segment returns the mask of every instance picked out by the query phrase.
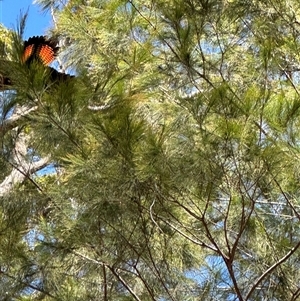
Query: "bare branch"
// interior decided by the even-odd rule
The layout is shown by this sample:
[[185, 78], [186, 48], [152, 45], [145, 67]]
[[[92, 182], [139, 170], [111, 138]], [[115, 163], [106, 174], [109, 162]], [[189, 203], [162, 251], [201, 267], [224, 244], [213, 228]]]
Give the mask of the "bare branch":
[[13, 114], [8, 118], [3, 121], [2, 122], [0, 125], [0, 132], [2, 135], [16, 127], [17, 127], [20, 120], [33, 111], [37, 110], [37, 106], [32, 107], [22, 106], [17, 106], [15, 109]]
[[24, 134], [19, 134], [16, 140], [15, 147], [12, 156], [10, 164], [14, 167], [11, 172], [4, 180], [0, 185], [0, 197], [10, 192], [16, 183], [21, 183], [32, 174], [46, 166], [49, 162], [49, 157], [42, 158], [35, 162], [28, 162], [27, 153], [27, 145], [26, 140], [27, 136]]

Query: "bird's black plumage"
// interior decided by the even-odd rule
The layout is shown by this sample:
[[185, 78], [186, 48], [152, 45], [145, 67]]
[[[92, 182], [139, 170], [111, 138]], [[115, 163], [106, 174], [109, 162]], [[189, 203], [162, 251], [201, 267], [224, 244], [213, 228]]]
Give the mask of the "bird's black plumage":
[[[50, 78], [52, 82], [60, 81], [64, 81], [74, 77], [65, 73], [60, 72], [53, 68], [47, 65], [52, 63], [55, 59], [59, 50], [58, 43], [56, 39], [48, 38], [44, 36], [33, 36], [24, 42], [23, 48], [23, 52], [21, 58], [21, 62], [26, 65], [30, 67], [33, 62], [37, 62], [38, 64], [42, 64], [48, 70], [50, 74]], [[10, 89], [13, 83], [7, 74], [5, 66], [12, 62], [5, 61], [1, 60], [0, 63], [0, 90], [6, 90]]]

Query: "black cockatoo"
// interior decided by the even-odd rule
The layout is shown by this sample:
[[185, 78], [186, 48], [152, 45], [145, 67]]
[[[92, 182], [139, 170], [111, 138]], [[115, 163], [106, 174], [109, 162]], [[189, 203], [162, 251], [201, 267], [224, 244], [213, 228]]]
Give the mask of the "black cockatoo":
[[[44, 36], [34, 36], [25, 41], [24, 44], [23, 51], [21, 59], [22, 63], [29, 65], [34, 61], [43, 64], [49, 70], [51, 81], [62, 81], [74, 77], [70, 75], [60, 72], [53, 68], [48, 65], [55, 60], [55, 58], [59, 49], [55, 40], [50, 38], [49, 39]], [[1, 72], [6, 68], [0, 66], [0, 90], [8, 90], [12, 84], [11, 80], [5, 73], [1, 74]], [[10, 62], [4, 61], [0, 61], [0, 64], [4, 65]]]

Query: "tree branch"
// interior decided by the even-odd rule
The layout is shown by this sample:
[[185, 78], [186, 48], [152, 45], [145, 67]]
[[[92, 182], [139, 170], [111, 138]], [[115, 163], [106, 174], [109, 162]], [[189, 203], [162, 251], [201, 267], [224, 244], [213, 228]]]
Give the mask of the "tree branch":
[[0, 196], [3, 196], [8, 193], [13, 188], [16, 183], [21, 183], [32, 174], [46, 166], [49, 162], [49, 157], [42, 158], [35, 162], [28, 162], [27, 153], [26, 134], [20, 134], [17, 138], [15, 143], [15, 147], [12, 156], [11, 160], [11, 164], [13, 168], [11, 172], [4, 180], [0, 185]]
[[12, 115], [8, 118], [2, 121], [2, 122], [0, 125], [0, 133], [3, 135], [14, 128], [18, 126], [19, 121], [31, 112], [36, 110], [37, 108], [37, 106], [32, 107], [22, 106], [17, 106], [14, 111]]
[[263, 279], [279, 266], [281, 264], [284, 262], [297, 251], [300, 246], [300, 240], [289, 252], [265, 271], [255, 282], [247, 294], [245, 300], [246, 301], [250, 298], [253, 292], [257, 287], [263, 280]]

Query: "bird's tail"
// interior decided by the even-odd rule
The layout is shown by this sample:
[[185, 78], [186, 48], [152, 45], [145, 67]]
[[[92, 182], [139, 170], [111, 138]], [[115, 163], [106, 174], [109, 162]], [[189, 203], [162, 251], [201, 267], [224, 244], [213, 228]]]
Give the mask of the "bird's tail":
[[[33, 36], [24, 42], [24, 46], [22, 56], [22, 62], [28, 64], [32, 63], [33, 61], [37, 61], [41, 63], [45, 66], [48, 66], [56, 57], [59, 47], [57, 47], [58, 42], [54, 39], [49, 39], [43, 36]], [[4, 63], [0, 60], [0, 91], [9, 90], [13, 83], [11, 79], [7, 75], [5, 71], [5, 67]], [[62, 73], [53, 68], [49, 67], [45, 68], [50, 71], [50, 77], [53, 82], [65, 81], [69, 79], [74, 77], [74, 76]]]
[[22, 61], [25, 63], [29, 63], [33, 61], [34, 60], [38, 60], [42, 62], [45, 66], [49, 65], [55, 58], [57, 54], [59, 47], [57, 47], [57, 43], [58, 42], [53, 39], [47, 39], [46, 37], [42, 36], [35, 36], [28, 39], [28, 40], [24, 42], [24, 48], [22, 56]]

